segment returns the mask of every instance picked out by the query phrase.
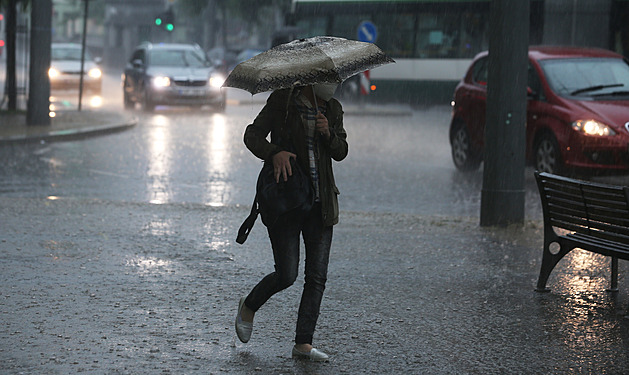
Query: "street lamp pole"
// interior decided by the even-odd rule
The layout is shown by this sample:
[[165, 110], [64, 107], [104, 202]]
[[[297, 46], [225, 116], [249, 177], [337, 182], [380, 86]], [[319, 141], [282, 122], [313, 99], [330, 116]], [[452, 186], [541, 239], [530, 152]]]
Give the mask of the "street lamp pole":
[[84, 13], [83, 22], [82, 45], [81, 57], [80, 72], [79, 93], [78, 104], [78, 111], [81, 111], [82, 107], [82, 101], [84, 81], [85, 54], [86, 44], [86, 36], [88, 16], [88, 8], [89, 0], [84, 0]]
[[491, 6], [488, 87], [486, 113], [484, 167], [480, 219], [480, 226], [499, 226], [524, 223], [524, 202], [525, 198], [524, 185], [527, 90], [528, 49], [530, 1], [493, 0]]
[[52, 14], [52, 0], [38, 0], [36, 6], [34, 3], [31, 8], [31, 33], [30, 56], [29, 86], [27, 112], [27, 125], [50, 125], [50, 81], [48, 73], [51, 61], [51, 36]]
[[16, 73], [16, 41], [17, 17], [16, 0], [10, 0], [7, 11], [7, 17], [6, 34], [7, 38], [6, 43], [7, 54], [6, 65], [6, 91], [8, 95], [8, 109], [14, 112], [17, 108], [17, 96]]

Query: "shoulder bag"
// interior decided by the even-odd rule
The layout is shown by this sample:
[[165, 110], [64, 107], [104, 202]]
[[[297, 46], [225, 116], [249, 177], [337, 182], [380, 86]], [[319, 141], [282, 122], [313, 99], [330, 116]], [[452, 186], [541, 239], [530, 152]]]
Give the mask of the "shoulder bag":
[[256, 193], [249, 216], [247, 217], [239, 229], [236, 242], [242, 244], [245, 242], [259, 214], [261, 215], [263, 224], [268, 227], [273, 226], [278, 217], [291, 211], [299, 209], [306, 211], [310, 209], [314, 202], [314, 193], [310, 178], [302, 169], [295, 159], [291, 158], [292, 175], [285, 182], [281, 177], [279, 183], [275, 181], [273, 163], [266, 160], [258, 177], [256, 188]]

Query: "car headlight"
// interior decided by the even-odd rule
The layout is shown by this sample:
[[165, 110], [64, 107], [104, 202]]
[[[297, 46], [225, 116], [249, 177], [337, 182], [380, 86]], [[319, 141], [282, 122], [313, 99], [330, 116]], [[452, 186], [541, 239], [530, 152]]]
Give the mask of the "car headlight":
[[590, 136], [612, 136], [616, 134], [609, 126], [594, 120], [579, 120], [572, 123], [571, 125], [574, 130]]
[[48, 72], [49, 78], [53, 79], [59, 77], [60, 73], [58, 70], [52, 67], [50, 67]]
[[157, 76], [152, 79], [152, 83], [154, 87], [158, 88], [162, 88], [169, 87], [171, 83], [170, 79], [169, 77], [161, 76]]
[[102, 73], [100, 69], [98, 68], [93, 68], [88, 71], [88, 76], [96, 79], [101, 77], [102, 75]]
[[218, 88], [222, 87], [225, 81], [225, 78], [221, 75], [215, 74], [217, 75], [212, 75], [210, 79], [209, 78], [209, 83], [211, 87]]

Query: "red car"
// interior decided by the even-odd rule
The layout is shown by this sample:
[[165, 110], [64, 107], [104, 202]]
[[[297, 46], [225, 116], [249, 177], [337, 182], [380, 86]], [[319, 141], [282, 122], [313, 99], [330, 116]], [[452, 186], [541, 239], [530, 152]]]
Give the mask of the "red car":
[[[527, 120], [526, 127], [526, 159], [536, 170], [553, 173], [562, 173], [569, 169], [629, 170], [629, 62], [620, 55], [610, 51], [600, 49], [567, 47], [531, 47], [529, 51]], [[460, 170], [468, 171], [478, 169], [483, 159], [484, 133], [488, 68], [488, 52], [476, 55], [467, 73], [455, 90], [450, 131], [450, 140], [454, 164]]]

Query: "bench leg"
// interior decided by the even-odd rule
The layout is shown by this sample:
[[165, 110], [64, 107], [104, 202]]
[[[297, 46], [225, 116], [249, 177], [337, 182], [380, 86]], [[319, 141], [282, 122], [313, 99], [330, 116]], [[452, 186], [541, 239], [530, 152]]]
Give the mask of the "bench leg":
[[618, 258], [616, 257], [611, 257], [611, 277], [610, 288], [606, 290], [609, 292], [618, 292]]
[[537, 292], [548, 292], [551, 290], [546, 287], [547, 282], [550, 274], [556, 263], [552, 261], [553, 255], [546, 250], [544, 250], [543, 254], [542, 263], [536, 289]]
[[536, 289], [534, 289], [538, 292], [548, 292], [551, 290], [546, 287], [547, 282], [550, 275], [552, 271], [559, 261], [572, 249], [560, 243], [560, 251], [556, 254], [551, 253], [550, 249], [550, 245], [558, 242], [550, 242], [544, 244], [544, 248], [541, 267]]

